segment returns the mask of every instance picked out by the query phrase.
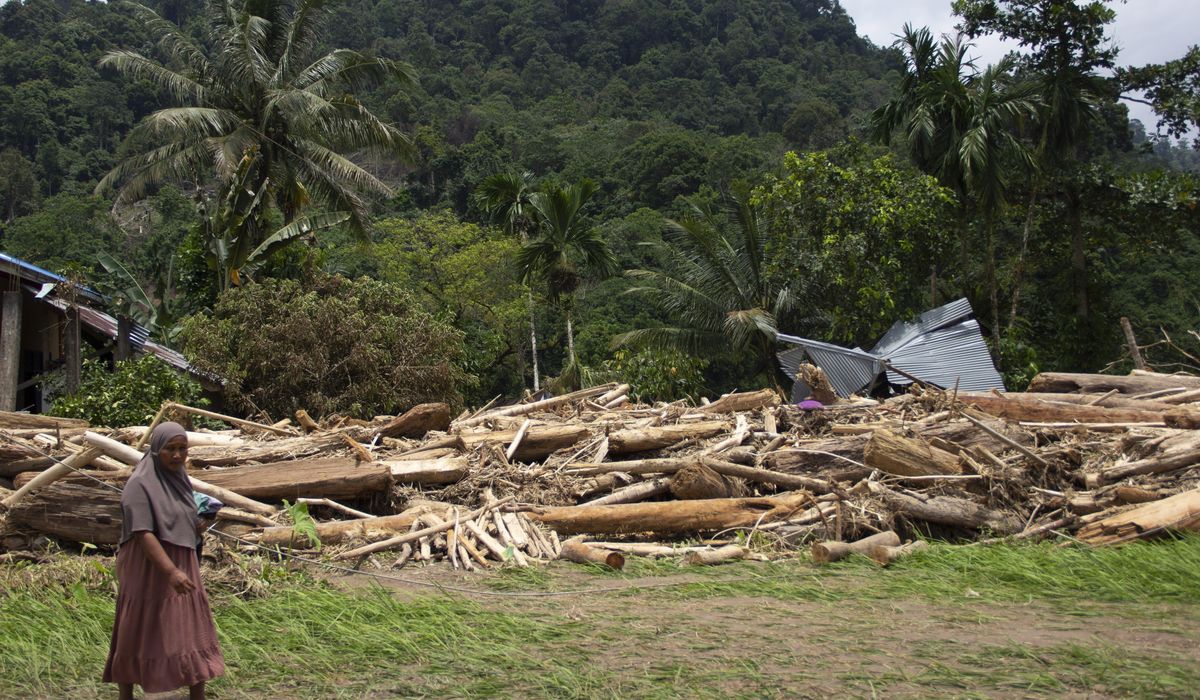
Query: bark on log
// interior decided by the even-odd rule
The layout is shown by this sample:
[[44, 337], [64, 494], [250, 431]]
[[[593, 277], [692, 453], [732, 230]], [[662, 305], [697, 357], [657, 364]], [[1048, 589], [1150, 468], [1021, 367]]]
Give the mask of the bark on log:
[[1159, 411], [1069, 404], [1022, 398], [1020, 393], [1012, 393], [1001, 398], [993, 395], [960, 395], [959, 400], [989, 414], [1015, 421], [1099, 423], [1120, 423], [1124, 422], [1153, 423], [1163, 421], [1163, 412]]
[[437, 484], [455, 483], [465, 476], [469, 468], [468, 460], [464, 457], [446, 457], [448, 458], [425, 460], [386, 460], [379, 462], [388, 467], [391, 473], [394, 483]]
[[253, 466], [207, 471], [204, 475], [207, 482], [251, 498], [294, 499], [302, 496], [332, 498], [356, 498], [388, 490], [391, 483], [391, 470], [387, 465], [378, 463], [362, 463], [354, 459], [334, 457], [280, 462]]
[[816, 493], [827, 493], [833, 490], [833, 485], [829, 481], [735, 464], [707, 456], [702, 458], [704, 465], [722, 475], [742, 478], [752, 482], [770, 484], [785, 489], [798, 490], [802, 489], [812, 491]]
[[676, 501], [600, 506], [553, 507], [539, 508], [527, 514], [530, 519], [549, 527], [560, 533], [575, 534], [623, 534], [645, 532], [672, 534], [718, 530], [734, 527], [744, 527], [784, 520], [811, 502], [811, 496], [806, 493], [790, 493], [773, 497], [734, 499], [711, 499], [696, 501]]
[[29, 494], [37, 489], [47, 486], [58, 480], [68, 476], [78, 469], [85, 467], [94, 458], [100, 454], [99, 450], [93, 448], [71, 455], [40, 473], [23, 486], [4, 499], [0, 504], [11, 509]]
[[120, 503], [121, 493], [88, 481], [69, 479], [51, 485], [32, 493], [9, 512], [10, 521], [33, 529], [44, 534], [70, 541], [100, 545], [113, 545], [118, 542], [121, 530], [122, 514]]
[[884, 531], [851, 543], [836, 541], [829, 541], [813, 543], [811, 550], [812, 561], [816, 564], [824, 564], [838, 561], [847, 557], [852, 554], [858, 554], [867, 555], [871, 547], [878, 545], [889, 546], [897, 546], [902, 543], [899, 537], [894, 531]]
[[1126, 376], [1115, 376], [1096, 374], [1062, 373], [1045, 372], [1038, 375], [1033, 379], [1028, 388], [1032, 392], [1073, 393], [1102, 393], [1115, 388], [1123, 394], [1140, 394], [1180, 387], [1188, 389], [1200, 389], [1200, 377], [1183, 375], [1133, 374]]
[[700, 422], [650, 428], [630, 429], [615, 431], [609, 435], [609, 454], [628, 454], [665, 448], [686, 439], [711, 437], [728, 429], [728, 424], [724, 421], [706, 421]]
[[693, 462], [675, 473], [669, 483], [671, 492], [677, 499], [684, 500], [716, 498], [728, 498], [744, 495], [738, 492], [734, 484], [721, 475], [699, 462]]
[[625, 557], [619, 552], [592, 547], [581, 540], [573, 539], [562, 543], [562, 549], [558, 555], [560, 559], [582, 564], [596, 564], [620, 571], [625, 565]]
[[1022, 524], [1015, 516], [986, 508], [966, 499], [947, 496], [939, 496], [922, 498], [892, 490], [877, 482], [871, 482], [869, 486], [871, 493], [883, 499], [888, 506], [897, 513], [929, 522], [971, 529], [987, 528], [1000, 535], [1014, 534], [1022, 529]]
[[189, 450], [189, 461], [197, 467], [225, 467], [252, 462], [267, 463], [311, 457], [318, 454], [344, 449], [345, 445], [340, 433], [333, 432], [304, 437], [285, 438], [245, 444], [232, 447], [226, 446], [197, 447]]
[[16, 460], [0, 462], [0, 478], [10, 478], [25, 472], [36, 471], [41, 471], [51, 466], [55, 463], [54, 459], [50, 457], [35, 456]]
[[[1174, 404], [1161, 400], [1137, 399], [1118, 393], [1062, 393], [1040, 392], [1010, 392], [1002, 395], [1006, 397], [1018, 396], [1023, 400], [1035, 400], [1082, 405], [1092, 405], [1108, 408], [1125, 408], [1155, 411], [1166, 411], [1176, 407]], [[960, 396], [965, 395], [974, 395], [960, 392]]]
[[1163, 419], [1167, 426], [1179, 429], [1193, 430], [1200, 429], [1200, 410], [1191, 408], [1177, 407], [1165, 411], [1163, 415]]
[[868, 552], [869, 557], [882, 566], [886, 566], [895, 561], [916, 552], [928, 548], [928, 543], [922, 540], [917, 540], [900, 546], [894, 546], [876, 545], [871, 547]]
[[34, 429], [53, 433], [55, 429], [70, 429], [87, 428], [91, 425], [85, 420], [58, 417], [9, 411], [0, 411], [0, 429], [9, 430], [30, 430]]
[[1148, 503], [1110, 517], [1087, 524], [1077, 532], [1077, 538], [1087, 543], [1095, 545], [1115, 544], [1147, 536], [1164, 531], [1185, 531], [1200, 532], [1200, 487], [1165, 499]]
[[[535, 426], [528, 429], [515, 454], [515, 459], [525, 462], [540, 460], [558, 450], [570, 447], [586, 437], [590, 433], [586, 427], [575, 425], [562, 425], [560, 426]], [[480, 444], [488, 444], [504, 447], [514, 440], [517, 430], [507, 430], [476, 433], [462, 433], [460, 437], [468, 450]]]
[[444, 431], [449, 428], [451, 420], [450, 409], [446, 403], [425, 403], [415, 406], [377, 430], [375, 434], [380, 437], [405, 438], [422, 438], [430, 431]]
[[765, 455], [762, 463], [771, 469], [786, 473], [814, 472], [826, 469], [833, 470], [843, 470], [849, 467], [856, 467], [863, 462], [863, 453], [870, 436], [864, 435], [856, 435], [803, 442], [793, 448], [782, 448]]
[[[317, 534], [322, 543], [328, 545], [339, 544], [355, 540], [373, 541], [390, 537], [400, 532], [407, 532], [418, 517], [432, 511], [426, 505], [393, 515], [362, 519], [317, 523], [316, 528]], [[293, 529], [290, 525], [265, 528], [257, 537], [258, 543], [265, 546], [287, 546], [293, 539]]]
[[635, 483], [617, 490], [608, 495], [583, 504], [585, 506], [597, 506], [634, 503], [668, 493], [670, 489], [670, 478], [662, 477], [647, 481]]
[[780, 398], [773, 390], [764, 389], [759, 391], [728, 394], [707, 405], [699, 407], [697, 411], [703, 413], [730, 413], [753, 410], [766, 407], [772, 407], [780, 404]]
[[887, 430], [875, 430], [864, 451], [864, 461], [868, 466], [896, 476], [920, 476], [954, 474], [962, 474], [958, 458], [953, 454], [936, 448], [921, 440], [905, 438]]

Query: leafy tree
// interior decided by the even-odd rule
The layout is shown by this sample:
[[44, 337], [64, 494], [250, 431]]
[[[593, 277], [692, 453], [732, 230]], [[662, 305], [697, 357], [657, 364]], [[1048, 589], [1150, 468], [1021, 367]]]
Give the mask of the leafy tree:
[[93, 268], [97, 253], [119, 249], [121, 244], [120, 233], [109, 215], [108, 203], [99, 197], [63, 193], [46, 199], [39, 211], [15, 219], [4, 229], [3, 248], [11, 254], [54, 270], [61, 270], [73, 265], [85, 270]]
[[300, 408], [322, 415], [335, 412], [366, 417], [379, 413], [396, 413], [421, 402], [438, 401], [458, 404], [469, 377], [460, 368], [463, 334], [421, 309], [409, 293], [396, 286], [367, 279], [351, 280], [335, 276], [316, 279], [305, 285], [289, 280], [270, 280], [227, 291], [220, 298], [211, 315], [195, 315], [184, 324], [183, 337], [184, 350], [197, 368], [225, 378], [226, 398], [240, 410], [264, 410], [273, 415], [289, 415]]
[[15, 217], [29, 213], [36, 208], [39, 197], [39, 186], [34, 171], [34, 165], [20, 154], [16, 149], [8, 148], [0, 152], [0, 216], [4, 223], [11, 222]]
[[395, 157], [406, 153], [409, 141], [400, 131], [379, 119], [351, 93], [390, 78], [411, 85], [414, 73], [406, 64], [341, 48], [316, 57], [320, 27], [331, 11], [326, 0], [248, 0], [240, 6], [232, 0], [207, 0], [205, 18], [211, 26], [209, 50], [146, 8], [137, 10], [171, 60], [164, 64], [129, 50], [109, 51], [100, 62], [131, 79], [151, 81], [177, 104], [146, 116], [133, 132], [154, 146], [119, 163], [98, 185], [100, 192], [120, 185], [120, 202], [139, 199], [161, 183], [183, 180], [216, 181], [219, 201], [229, 210], [218, 213], [218, 229], [212, 235], [219, 264], [236, 272], [242, 252], [255, 251], [269, 236], [267, 209], [274, 207], [281, 213], [284, 224], [309, 229], [317, 224], [300, 216], [315, 204], [346, 215], [354, 229], [365, 231], [369, 224], [363, 190], [388, 195], [392, 189], [345, 154], [371, 152]]
[[209, 403], [198, 382], [163, 362], [153, 355], [147, 354], [133, 361], [119, 363], [114, 371], [97, 360], [85, 360], [82, 373], [82, 382], [78, 392], [55, 398], [50, 414], [59, 416], [85, 419], [94, 425], [116, 427], [149, 423], [164, 401], [173, 401], [187, 405], [202, 407]]
[[769, 278], [766, 255], [771, 233], [770, 220], [764, 208], [755, 205], [746, 191], [733, 191], [719, 207], [694, 206], [688, 216], [668, 222], [663, 252], [670, 262], [666, 270], [639, 269], [627, 271], [627, 275], [645, 283], [630, 292], [643, 294], [661, 310], [665, 321], [672, 325], [632, 330], [613, 339], [616, 345], [636, 345], [700, 354], [733, 350], [750, 352], [755, 362], [755, 371], [765, 377], [775, 377], [775, 338], [779, 322], [798, 302], [790, 285]]
[[531, 204], [537, 220], [537, 234], [522, 247], [517, 257], [517, 265], [524, 283], [538, 277], [546, 282], [549, 300], [561, 306], [565, 313], [569, 360], [559, 377], [566, 386], [578, 386], [580, 380], [578, 359], [575, 352], [572, 316], [574, 296], [583, 279], [585, 266], [604, 276], [615, 268], [615, 260], [605, 240], [586, 218], [582, 210], [597, 190], [595, 184], [588, 179], [578, 183], [538, 192], [531, 196]]
[[[1117, 70], [1117, 78], [1124, 90], [1145, 91], [1149, 103], [1159, 116], [1158, 127], [1173, 137], [1181, 137], [1200, 128], [1200, 46], [1192, 46], [1183, 57], [1160, 64], [1121, 68]], [[1194, 136], [1193, 146], [1200, 151], [1200, 136]], [[1135, 99], [1124, 95], [1122, 99]]]

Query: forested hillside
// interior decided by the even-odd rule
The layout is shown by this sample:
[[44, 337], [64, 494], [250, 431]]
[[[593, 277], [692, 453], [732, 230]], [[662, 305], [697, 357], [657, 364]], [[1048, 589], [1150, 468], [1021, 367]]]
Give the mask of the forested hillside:
[[[157, 111], [177, 106], [204, 107], [224, 79], [232, 115], [254, 82], [221, 59], [220, 2], [173, 0], [146, 3], [210, 58], [208, 70], [163, 38], [166, 28], [126, 4], [31, 0], [0, 6], [0, 249], [114, 291], [138, 280], [145, 296], [119, 294], [124, 311], [195, 353], [214, 353], [206, 342], [248, 285], [271, 278], [293, 279], [310, 289], [329, 289], [324, 275], [370, 276], [461, 333], [462, 394], [473, 403], [533, 386], [530, 325], [537, 329], [539, 376], [570, 384], [597, 379], [632, 378], [650, 398], [772, 384], [770, 327], [849, 344], [870, 344], [892, 321], [962, 294], [970, 296], [1008, 379], [1017, 385], [1038, 368], [1096, 370], [1123, 357], [1118, 317], [1127, 315], [1145, 340], [1196, 328], [1200, 303], [1194, 272], [1200, 260], [1195, 154], [1131, 128], [1117, 99], [1119, 86], [1098, 77], [1071, 138], [1047, 150], [1046, 95], [1004, 86], [1036, 83], [1040, 70], [1095, 78], [1102, 64], [1050, 67], [1026, 59], [985, 81], [985, 67], [954, 66], [962, 124], [986, 123], [1022, 148], [988, 142], [991, 185], [982, 185], [978, 161], [947, 169], [945, 143], [935, 159], [907, 120], [928, 86], [913, 91], [913, 54], [867, 43], [835, 0], [526, 0], [302, 2], [314, 19], [314, 56], [345, 48], [383, 72], [333, 89], [335, 70], [310, 84], [327, 110], [367, 110], [374, 121], [334, 142], [314, 166], [349, 183], [287, 185], [265, 167], [300, 150], [284, 133], [313, 117], [312, 94], [274, 101], [269, 81], [259, 104], [295, 110], [208, 170], [173, 165], [132, 195], [125, 175], [96, 188], [113, 168], [190, 130], [237, 129], [235, 117]], [[277, 0], [227, 4], [230, 15], [264, 17], [263, 45], [282, 46], [294, 4]], [[978, 34], [1014, 30], [975, 14], [964, 3], [964, 27]], [[173, 83], [118, 50], [136, 51], [184, 77]], [[370, 222], [344, 217], [356, 187]], [[255, 196], [240, 217], [232, 181]], [[1007, 117], [982, 112], [1008, 93]], [[251, 359], [194, 357], [214, 368]], [[367, 131], [386, 142], [381, 150], [362, 146]], [[285, 48], [275, 79], [293, 70]], [[871, 113], [894, 103], [889, 125]], [[115, 251], [126, 261], [122, 269], [98, 254]], [[1074, 20], [1104, 29], [1103, 15]], [[349, 403], [338, 410], [395, 410]]]

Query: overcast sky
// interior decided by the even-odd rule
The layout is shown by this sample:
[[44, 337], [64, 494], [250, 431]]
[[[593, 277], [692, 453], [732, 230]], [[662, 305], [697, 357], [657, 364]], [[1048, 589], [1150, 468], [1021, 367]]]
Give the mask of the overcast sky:
[[[1189, 46], [1200, 42], [1200, 0], [1131, 0], [1127, 3], [1109, 2], [1118, 14], [1115, 21], [1109, 28], [1109, 33], [1120, 49], [1118, 65], [1139, 65], [1162, 62], [1183, 56]], [[906, 21], [918, 26], [928, 26], [937, 35], [944, 32], [952, 32], [957, 19], [951, 14], [951, 0], [839, 0], [854, 21], [860, 33], [879, 46], [890, 46]], [[982, 59], [981, 64], [993, 63], [1009, 49], [993, 37], [979, 39], [975, 53]], [[1157, 119], [1147, 106], [1125, 101], [1132, 118], [1140, 119], [1149, 132], [1153, 133]]]

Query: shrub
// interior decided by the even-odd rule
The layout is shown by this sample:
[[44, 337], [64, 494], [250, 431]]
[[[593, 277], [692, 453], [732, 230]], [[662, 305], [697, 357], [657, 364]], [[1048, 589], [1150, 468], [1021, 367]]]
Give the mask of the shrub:
[[704, 386], [703, 371], [707, 365], [706, 361], [679, 351], [647, 348], [634, 352], [626, 348], [615, 351], [612, 358], [603, 362], [594, 370], [585, 370], [585, 384], [593, 384], [613, 381], [630, 384], [630, 397], [638, 402], [672, 401], [684, 398], [696, 398], [701, 394]]
[[209, 402], [202, 397], [202, 389], [199, 383], [148, 353], [137, 359], [119, 363], [114, 371], [109, 371], [105, 363], [97, 360], [84, 360], [80, 390], [76, 393], [58, 397], [53, 404], [51, 415], [84, 419], [95, 425], [119, 427], [148, 424], [163, 402], [168, 400], [192, 406], [203, 406]]
[[461, 368], [463, 333], [425, 313], [403, 288], [364, 278], [350, 280], [336, 275], [312, 280], [304, 286], [295, 281], [272, 279], [227, 291], [218, 300], [211, 315], [196, 315], [184, 323], [183, 347], [197, 368], [225, 377], [227, 398], [233, 406], [249, 411], [263, 410], [274, 416], [288, 415], [301, 407], [316, 415], [335, 413], [367, 417], [379, 413], [397, 413], [419, 403], [437, 401], [458, 404], [467, 375]]

